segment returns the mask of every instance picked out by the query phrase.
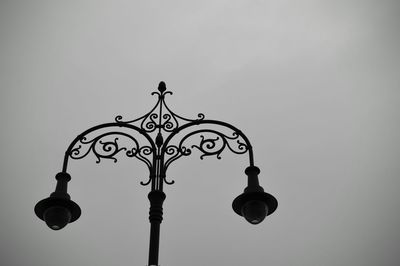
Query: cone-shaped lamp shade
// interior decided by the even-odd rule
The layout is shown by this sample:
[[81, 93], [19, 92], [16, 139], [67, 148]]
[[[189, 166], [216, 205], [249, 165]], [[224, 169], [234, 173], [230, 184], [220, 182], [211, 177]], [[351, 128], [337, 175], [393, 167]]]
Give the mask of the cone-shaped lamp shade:
[[244, 192], [235, 199], [232, 204], [233, 210], [239, 215], [244, 217], [249, 223], [253, 224], [257, 224], [263, 221], [265, 217], [273, 213], [276, 209], [278, 204], [276, 199], [271, 195], [267, 193], [263, 192]]
[[38, 202], [35, 207], [35, 212], [38, 217], [47, 223], [48, 227], [54, 230], [59, 230], [66, 226], [69, 223], [73, 222], [79, 218], [81, 214], [81, 210], [79, 206], [74, 202], [72, 200], [63, 198], [49, 197]]

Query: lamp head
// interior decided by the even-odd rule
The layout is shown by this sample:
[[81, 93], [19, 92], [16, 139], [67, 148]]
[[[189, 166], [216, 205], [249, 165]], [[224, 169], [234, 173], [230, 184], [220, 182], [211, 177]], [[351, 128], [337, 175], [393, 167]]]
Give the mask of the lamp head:
[[233, 210], [239, 215], [244, 217], [249, 223], [254, 224], [258, 224], [262, 222], [265, 217], [273, 213], [276, 209], [278, 204], [276, 199], [271, 195], [267, 193], [263, 192], [245, 192], [240, 195], [236, 197], [232, 204]]
[[233, 210], [239, 215], [244, 217], [249, 223], [254, 224], [258, 224], [263, 221], [265, 217], [271, 214], [276, 210], [278, 203], [275, 197], [267, 193], [265, 193], [263, 188], [259, 185], [258, 176], [260, 172], [259, 168], [255, 166], [250, 166], [246, 168], [245, 172], [248, 177], [248, 185], [242, 194], [235, 198], [232, 204]]
[[68, 198], [62, 198], [51, 196], [42, 200], [37, 203], [34, 210], [36, 215], [42, 220], [45, 221], [49, 228], [56, 230], [60, 230], [68, 224], [73, 222], [79, 218], [81, 214], [81, 210], [79, 206], [74, 202]]

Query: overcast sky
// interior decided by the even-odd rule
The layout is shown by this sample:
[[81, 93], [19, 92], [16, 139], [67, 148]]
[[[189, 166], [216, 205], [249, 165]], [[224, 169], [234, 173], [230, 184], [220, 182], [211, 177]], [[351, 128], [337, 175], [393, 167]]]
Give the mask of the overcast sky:
[[247, 157], [224, 152], [220, 161], [214, 157], [200, 160], [200, 152], [176, 161], [166, 174], [177, 183], [165, 188], [164, 220], [161, 226], [160, 266], [245, 265], [304, 266], [399, 266], [400, 229], [399, 163], [400, 95], [400, 5], [398, 1], [332, 1], [266, 1], [208, 0], [202, 1], [0, 1], [0, 115], [1, 121], [0, 156], [0, 264], [6, 266], [78, 266], [147, 265], [149, 234], [147, 188], [138, 184], [148, 177], [145, 165], [136, 159], [120, 156], [117, 164], [108, 160], [96, 165], [94, 156], [70, 163], [68, 170], [72, 177], [69, 192], [82, 209], [82, 218], [55, 233], [33, 214], [34, 204], [54, 191], [54, 175], [61, 170], [64, 152], [75, 137], [91, 126], [112, 121], [116, 115], [134, 119], [149, 111], [157, 99], [150, 94], [162, 79], [174, 93], [166, 102], [177, 114], [195, 118], [200, 111], [208, 118], [229, 122], [244, 131], [254, 147], [256, 165], [261, 169], [260, 184], [279, 200], [279, 208], [260, 225], [251, 225], [232, 211], [231, 202], [247, 185], [244, 170], [248, 165]]

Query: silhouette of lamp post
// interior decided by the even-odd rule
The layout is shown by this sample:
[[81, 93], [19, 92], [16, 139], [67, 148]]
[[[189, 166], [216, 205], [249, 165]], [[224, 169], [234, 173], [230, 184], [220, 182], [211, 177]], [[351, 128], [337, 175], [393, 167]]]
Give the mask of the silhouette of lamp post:
[[[71, 178], [67, 171], [68, 159], [81, 159], [93, 153], [98, 163], [103, 159], [109, 159], [117, 161], [116, 156], [122, 152], [128, 157], [134, 157], [145, 163], [149, 171], [149, 179], [145, 182], [139, 182], [144, 186], [151, 185], [151, 190], [148, 195], [150, 206], [149, 216], [150, 230], [149, 265], [158, 265], [160, 227], [163, 217], [163, 210], [162, 206], [166, 196], [162, 189], [164, 184], [171, 185], [175, 181], [166, 179], [166, 172], [171, 163], [184, 156], [189, 156], [196, 148], [201, 154], [201, 160], [206, 156], [216, 156], [219, 160], [222, 151], [227, 149], [236, 154], [249, 154], [249, 165], [245, 171], [248, 178], [248, 185], [242, 194], [235, 198], [232, 204], [233, 210], [252, 224], [258, 224], [275, 211], [278, 205], [277, 201], [272, 195], [265, 193], [258, 180], [259, 168], [255, 166], [252, 147], [247, 137], [237, 128], [225, 122], [205, 119], [204, 114], [199, 113], [196, 119], [188, 119], [174, 113], [165, 103], [165, 96], [173, 93], [167, 90], [164, 82], [159, 82], [158, 92], [153, 92], [158, 98], [156, 105], [146, 114], [134, 120], [123, 120], [123, 116], [117, 116], [114, 122], [94, 126], [76, 137], [71, 143], [65, 153], [62, 171], [56, 175], [57, 184], [55, 191], [49, 197], [38, 202], [34, 209], [37, 216], [44, 221], [52, 230], [59, 230], [78, 219], [81, 214], [81, 208], [72, 200], [67, 192], [67, 185]], [[142, 140], [146, 144], [139, 144]], [[199, 144], [188, 145], [194, 142]]]

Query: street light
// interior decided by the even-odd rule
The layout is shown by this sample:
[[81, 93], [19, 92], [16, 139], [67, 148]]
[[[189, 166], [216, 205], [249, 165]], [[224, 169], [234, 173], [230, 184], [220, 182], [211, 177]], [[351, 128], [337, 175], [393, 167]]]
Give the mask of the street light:
[[[232, 152], [238, 154], [249, 153], [249, 165], [245, 171], [248, 178], [248, 185], [242, 194], [235, 198], [232, 204], [233, 210], [252, 224], [258, 224], [275, 211], [278, 205], [277, 201], [272, 195], [265, 193], [258, 180], [259, 168], [255, 166], [252, 147], [247, 137], [237, 128], [225, 122], [205, 119], [204, 114], [199, 113], [196, 119], [188, 119], [174, 113], [165, 103], [165, 96], [173, 93], [167, 90], [164, 82], [159, 82], [158, 92], [153, 92], [158, 98], [156, 105], [146, 114], [134, 120], [123, 120], [123, 116], [116, 116], [115, 122], [98, 125], [86, 130], [72, 141], [65, 153], [62, 171], [56, 175], [57, 183], [55, 191], [49, 197], [38, 202], [34, 210], [37, 216], [44, 221], [52, 230], [59, 230], [78, 219], [81, 214], [81, 208], [72, 200], [67, 192], [67, 185], [71, 178], [67, 172], [68, 158], [81, 159], [92, 153], [96, 156], [98, 164], [102, 159], [110, 159], [117, 163], [117, 155], [124, 152], [127, 157], [134, 157], [145, 163], [149, 171], [149, 179], [145, 182], [139, 182], [144, 186], [151, 184], [151, 190], [148, 196], [150, 203], [149, 219], [151, 225], [150, 232], [149, 265], [158, 265], [160, 227], [163, 217], [163, 210], [162, 206], [166, 196], [163, 190], [164, 183], [170, 185], [174, 183], [166, 178], [166, 172], [171, 163], [183, 156], [189, 156], [195, 148], [201, 153], [201, 160], [206, 156], [216, 156], [219, 160], [221, 152], [227, 148]], [[188, 140], [196, 140], [200, 140], [198, 145], [188, 145]], [[141, 139], [145, 141], [144, 145], [140, 144]], [[227, 129], [230, 133], [226, 133]]]

